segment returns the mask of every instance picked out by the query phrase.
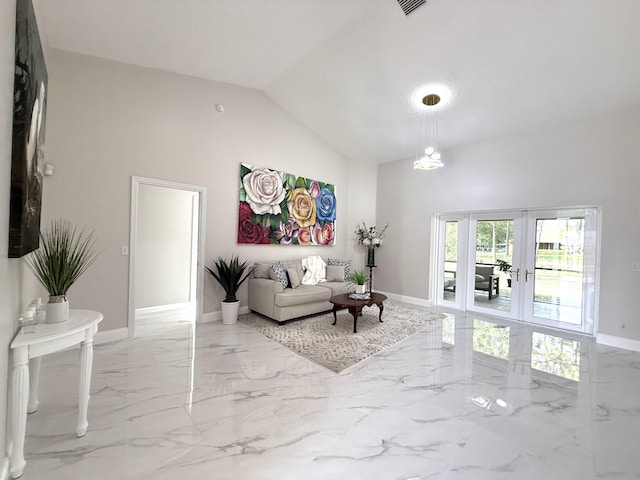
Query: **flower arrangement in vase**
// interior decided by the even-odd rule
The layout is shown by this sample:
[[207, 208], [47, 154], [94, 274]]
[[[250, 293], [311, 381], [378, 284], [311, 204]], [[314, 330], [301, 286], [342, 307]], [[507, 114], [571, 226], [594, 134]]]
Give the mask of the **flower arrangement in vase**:
[[387, 224], [379, 233], [376, 226], [367, 227], [364, 221], [356, 225], [355, 235], [356, 234], [359, 245], [367, 246], [367, 266], [375, 267], [375, 248], [379, 247], [383, 244], [385, 235], [389, 225]]

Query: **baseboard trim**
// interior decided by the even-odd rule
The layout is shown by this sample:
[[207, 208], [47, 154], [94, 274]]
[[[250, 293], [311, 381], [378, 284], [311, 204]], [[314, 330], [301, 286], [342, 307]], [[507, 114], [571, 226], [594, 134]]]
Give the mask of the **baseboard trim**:
[[122, 340], [128, 338], [128, 328], [120, 328], [116, 329], [102, 331], [98, 331], [94, 338], [94, 345], [102, 344]]
[[[198, 323], [203, 323], [215, 321], [222, 321], [222, 314], [221, 310], [217, 311], [204, 313]], [[239, 315], [249, 313], [249, 309], [247, 305], [239, 308]]]
[[389, 300], [400, 302], [423, 307], [432, 307], [434, 303], [430, 300], [423, 299], [415, 297], [406, 296], [388, 292], [378, 291], [380, 293], [386, 295]]
[[615, 347], [628, 350], [640, 352], [640, 341], [612, 335], [598, 333], [596, 336], [596, 342], [599, 344]]
[[150, 307], [146, 307], [140, 308], [135, 309], [135, 313], [136, 317], [142, 317], [149, 316], [169, 311], [178, 310], [186, 310], [194, 308], [192, 304], [188, 302], [182, 302], [184, 303], [169, 304]]

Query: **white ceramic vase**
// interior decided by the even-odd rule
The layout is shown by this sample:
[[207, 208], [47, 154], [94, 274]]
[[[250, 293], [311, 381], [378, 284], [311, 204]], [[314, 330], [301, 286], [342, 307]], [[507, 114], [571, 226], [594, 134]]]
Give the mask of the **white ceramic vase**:
[[362, 284], [364, 285], [356, 285], [356, 290], [355, 290], [357, 294], [362, 294], [366, 293], [366, 284]]
[[49, 296], [49, 301], [44, 309], [46, 313], [45, 318], [45, 323], [57, 323], [67, 321], [69, 317], [69, 305], [65, 295], [52, 296]]
[[222, 320], [223, 324], [227, 325], [231, 325], [236, 323], [238, 318], [239, 306], [240, 301], [232, 302], [226, 302], [222, 301], [221, 304], [222, 316]]

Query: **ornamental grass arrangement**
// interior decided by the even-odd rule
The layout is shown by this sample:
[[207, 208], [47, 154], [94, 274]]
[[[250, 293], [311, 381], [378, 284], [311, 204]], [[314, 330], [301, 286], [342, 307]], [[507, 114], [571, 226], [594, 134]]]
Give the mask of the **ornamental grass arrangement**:
[[78, 278], [93, 264], [98, 255], [95, 249], [94, 231], [86, 233], [84, 228], [79, 231], [69, 220], [59, 219], [52, 221], [46, 230], [40, 233], [42, 243], [39, 249], [31, 253], [26, 259], [26, 263], [36, 277], [51, 296], [65, 295]]
[[[25, 259], [27, 265], [49, 294], [49, 303], [47, 307], [47, 322], [51, 323], [66, 320], [68, 316], [68, 306], [66, 296], [69, 289], [78, 279], [96, 260], [98, 253], [95, 248], [95, 242], [94, 231], [86, 233], [84, 227], [80, 230], [68, 220], [63, 219], [51, 220], [48, 227], [40, 233], [41, 245]], [[60, 316], [49, 308], [49, 304], [62, 304]]]

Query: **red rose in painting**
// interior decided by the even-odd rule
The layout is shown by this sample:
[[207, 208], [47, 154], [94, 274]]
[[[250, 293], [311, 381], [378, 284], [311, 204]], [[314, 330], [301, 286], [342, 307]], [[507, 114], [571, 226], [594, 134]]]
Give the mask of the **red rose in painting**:
[[262, 225], [253, 223], [252, 218], [252, 210], [248, 203], [244, 202], [239, 202], [239, 209], [238, 238], [238, 243], [253, 244], [269, 244], [269, 229], [264, 229]]

